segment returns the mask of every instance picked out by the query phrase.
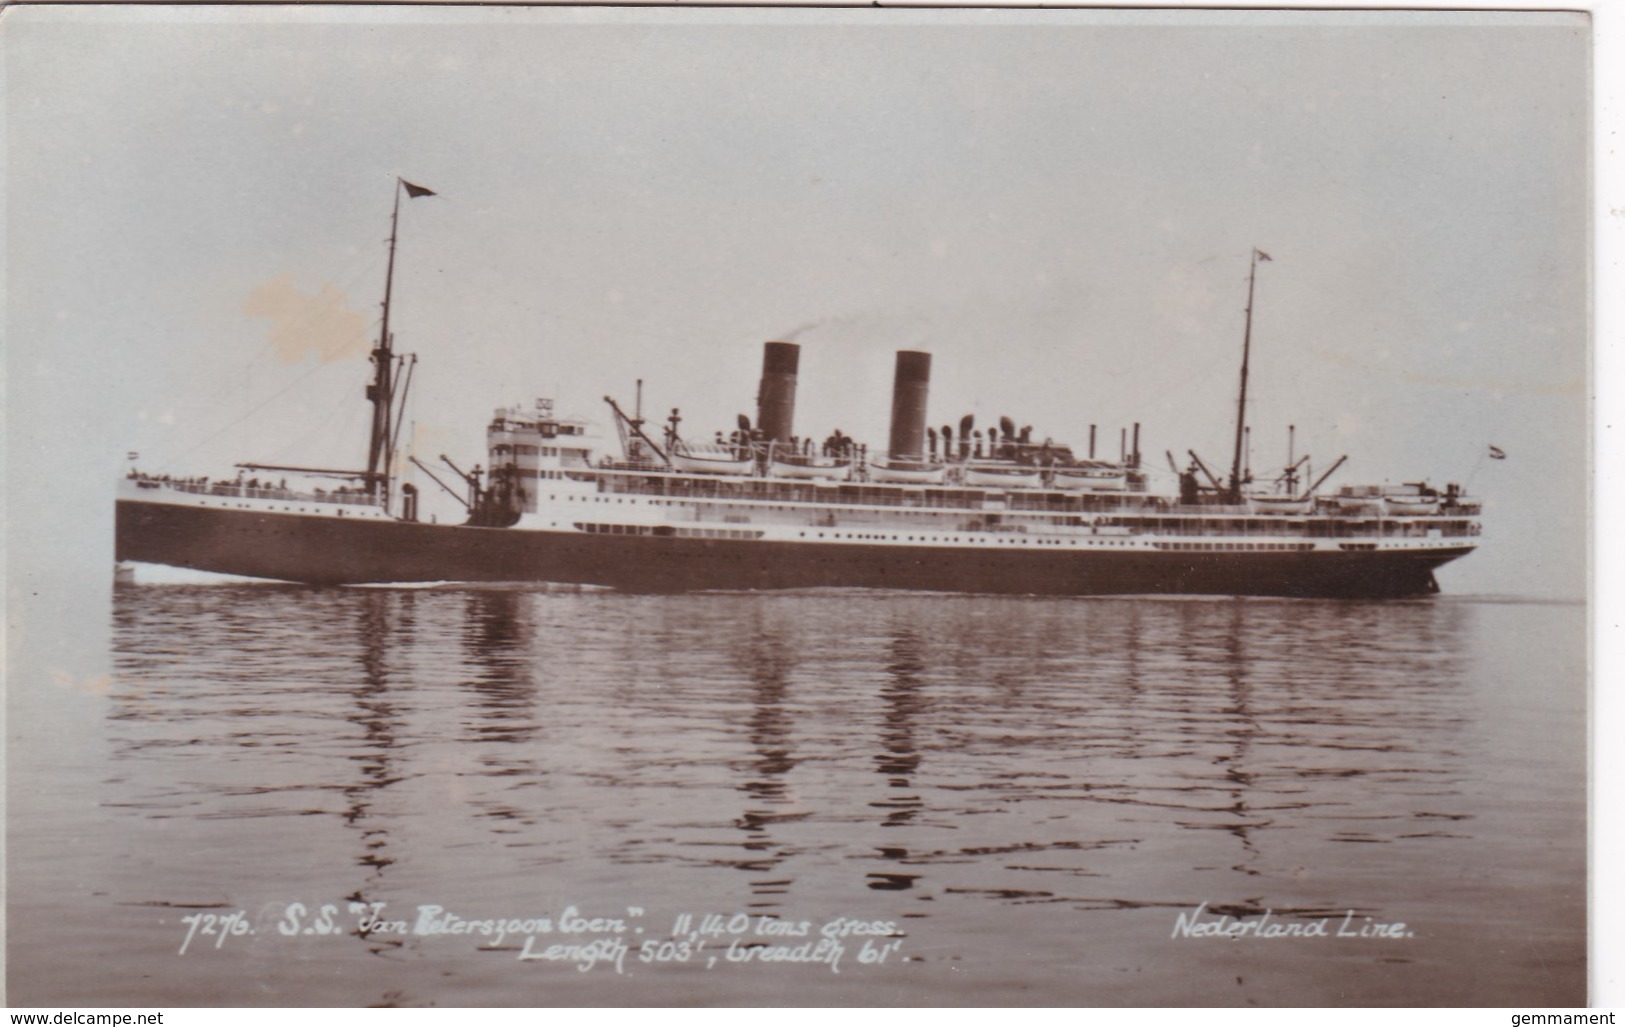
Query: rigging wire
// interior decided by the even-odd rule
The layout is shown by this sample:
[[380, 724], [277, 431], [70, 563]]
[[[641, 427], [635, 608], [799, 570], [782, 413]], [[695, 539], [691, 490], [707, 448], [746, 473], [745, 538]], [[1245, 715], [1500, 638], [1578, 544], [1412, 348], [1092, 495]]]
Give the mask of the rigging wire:
[[[327, 364], [318, 358], [315, 366], [280, 390], [243, 413], [232, 418], [213, 430], [205, 433], [190, 447], [161, 462], [170, 463], [180, 461], [243, 423], [246, 419], [303, 382]], [[339, 288], [341, 296], [347, 296], [359, 281], [374, 270], [383, 258], [381, 254], [374, 254], [369, 260], [355, 264], [350, 274], [342, 278]], [[268, 331], [266, 341], [252, 357], [241, 365], [245, 381], [249, 381], [264, 368], [266, 356], [276, 347], [276, 340]], [[319, 311], [313, 308], [308, 310], [287, 328], [302, 334], [314, 323]], [[369, 321], [362, 338], [369, 339], [376, 334], [382, 318], [375, 315]], [[287, 366], [279, 360], [278, 365]]]
[[325, 365], [318, 363], [309, 370], [253, 407], [206, 436], [189, 448], [175, 455], [172, 459], [179, 460], [191, 454], [204, 445], [215, 441], [222, 435], [234, 428], [302, 383], [317, 371], [322, 370]]
[[[292, 460], [302, 453], [309, 452], [309, 445], [313, 439], [323, 434], [338, 438], [362, 438], [358, 423], [365, 412], [363, 404], [350, 402], [331, 403], [327, 415], [296, 439], [289, 441], [275, 451], [271, 459], [280, 462]], [[343, 425], [336, 431], [330, 432], [326, 430], [343, 414]]]

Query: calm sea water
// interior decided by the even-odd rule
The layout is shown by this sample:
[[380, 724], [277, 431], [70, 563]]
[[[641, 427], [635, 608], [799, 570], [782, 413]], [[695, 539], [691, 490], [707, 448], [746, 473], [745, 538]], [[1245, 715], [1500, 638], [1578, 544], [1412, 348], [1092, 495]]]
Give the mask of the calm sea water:
[[[1400, 603], [1018, 599], [874, 594], [635, 596], [493, 589], [317, 589], [264, 585], [129, 585], [112, 593], [110, 678], [12, 682], [9, 815], [9, 999], [14, 1005], [1087, 1004], [1577, 1004], [1585, 1000], [1584, 607], [1459, 597]], [[513, 920], [507, 936], [429, 932], [462, 921]], [[1251, 924], [1240, 938], [1201, 935], [1180, 926]]]

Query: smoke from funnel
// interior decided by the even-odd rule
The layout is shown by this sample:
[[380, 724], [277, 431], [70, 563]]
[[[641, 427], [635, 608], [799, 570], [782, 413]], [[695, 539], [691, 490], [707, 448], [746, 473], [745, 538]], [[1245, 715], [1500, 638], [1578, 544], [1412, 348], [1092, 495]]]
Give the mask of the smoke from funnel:
[[801, 325], [786, 333], [781, 334], [778, 338], [784, 341], [789, 342], [795, 340], [804, 333], [818, 327], [825, 322], [825, 319], [818, 319]]

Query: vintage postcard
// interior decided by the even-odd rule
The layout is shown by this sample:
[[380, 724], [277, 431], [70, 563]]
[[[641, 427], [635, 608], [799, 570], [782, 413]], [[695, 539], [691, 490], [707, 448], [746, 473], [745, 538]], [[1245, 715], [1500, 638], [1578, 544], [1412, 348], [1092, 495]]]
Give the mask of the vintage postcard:
[[7, 1000], [14, 1006], [1573, 1006], [1587, 1003], [1592, 27], [1587, 12], [994, 9], [22, 5], [4, 14], [6, 169]]

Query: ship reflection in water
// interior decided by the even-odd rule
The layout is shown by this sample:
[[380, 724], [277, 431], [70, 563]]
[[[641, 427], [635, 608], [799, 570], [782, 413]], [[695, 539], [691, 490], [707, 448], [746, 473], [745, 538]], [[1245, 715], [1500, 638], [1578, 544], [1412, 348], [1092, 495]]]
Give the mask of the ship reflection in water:
[[[93, 894], [37, 868], [38, 885], [78, 910], [58, 925], [29, 924], [32, 945], [66, 971], [13, 951], [13, 999], [79, 1003], [248, 1004], [908, 1003], [913, 1004], [1577, 1004], [1584, 1001], [1583, 607], [1451, 598], [1409, 603], [1013, 599], [880, 594], [637, 596], [475, 589], [119, 586], [114, 597], [115, 678], [99, 729], [109, 741], [82, 839], [104, 852]], [[471, 918], [582, 914], [624, 917], [662, 939], [680, 913], [893, 920], [904, 935], [898, 953], [880, 965], [646, 965], [628, 957], [629, 976], [517, 960], [523, 939], [398, 936], [382, 930], [282, 937], [274, 927], [294, 901], [348, 925], [350, 902], [411, 922], [425, 903]], [[1201, 919], [1407, 923], [1408, 938], [1176, 938], [1205, 902]], [[256, 933], [177, 958], [177, 918], [189, 909], [246, 910]], [[115, 950], [119, 958], [92, 975], [72, 959]]]

